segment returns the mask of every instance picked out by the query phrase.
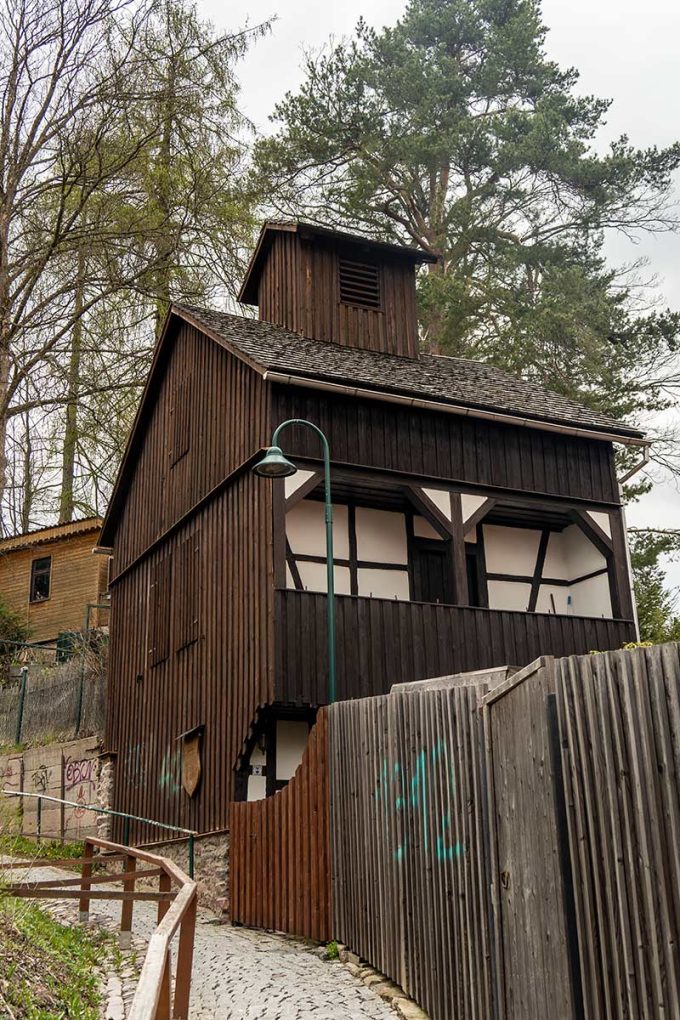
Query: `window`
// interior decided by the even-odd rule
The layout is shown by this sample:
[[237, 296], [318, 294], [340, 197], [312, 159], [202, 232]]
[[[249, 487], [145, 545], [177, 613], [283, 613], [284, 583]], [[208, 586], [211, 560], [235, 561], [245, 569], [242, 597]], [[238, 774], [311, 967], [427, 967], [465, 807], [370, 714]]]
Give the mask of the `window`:
[[345, 304], [349, 304], [371, 309], [380, 310], [381, 304], [380, 271], [378, 266], [343, 258], [339, 258], [339, 279], [340, 301]]
[[170, 463], [172, 468], [188, 452], [190, 445], [190, 410], [189, 406], [190, 386], [189, 380], [185, 378], [178, 381], [175, 386], [171, 414], [171, 428], [172, 446], [170, 452]]
[[198, 535], [196, 533], [183, 540], [178, 550], [175, 590], [175, 606], [174, 639], [175, 649], [179, 651], [196, 641], [198, 637], [199, 608], [198, 603], [199, 583]]
[[46, 600], [50, 597], [51, 569], [51, 558], [49, 556], [33, 560], [31, 568], [30, 602], [40, 602]]
[[167, 556], [152, 567], [148, 596], [148, 663], [152, 667], [167, 659], [170, 649], [170, 561]]

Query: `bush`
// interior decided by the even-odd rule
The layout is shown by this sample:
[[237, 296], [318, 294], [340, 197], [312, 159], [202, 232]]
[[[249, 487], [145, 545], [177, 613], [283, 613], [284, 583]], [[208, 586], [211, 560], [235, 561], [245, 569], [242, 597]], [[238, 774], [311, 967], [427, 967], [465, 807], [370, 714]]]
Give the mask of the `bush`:
[[30, 634], [30, 628], [20, 615], [9, 607], [4, 599], [0, 595], [0, 684], [6, 683], [9, 678], [9, 670], [12, 663], [16, 658], [19, 650], [16, 644], [28, 641]]

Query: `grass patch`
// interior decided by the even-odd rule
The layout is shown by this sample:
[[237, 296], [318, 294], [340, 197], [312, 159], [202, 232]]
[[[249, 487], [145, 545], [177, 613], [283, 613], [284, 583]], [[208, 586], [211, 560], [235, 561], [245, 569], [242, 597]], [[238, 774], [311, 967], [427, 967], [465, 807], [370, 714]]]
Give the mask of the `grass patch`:
[[100, 1014], [101, 995], [99, 986], [98, 969], [109, 950], [110, 935], [92, 930], [61, 925], [48, 914], [29, 902], [4, 897], [0, 902], [0, 1017], [14, 1017], [18, 1020], [97, 1020]]
[[51, 860], [78, 858], [82, 857], [84, 853], [84, 842], [67, 842], [63, 844], [52, 840], [38, 840], [11, 833], [0, 834], [0, 855], [29, 858], [47, 858]]
[[333, 940], [328, 942], [326, 946], [326, 951], [325, 955], [327, 960], [335, 960], [339, 959], [339, 951], [337, 941]]

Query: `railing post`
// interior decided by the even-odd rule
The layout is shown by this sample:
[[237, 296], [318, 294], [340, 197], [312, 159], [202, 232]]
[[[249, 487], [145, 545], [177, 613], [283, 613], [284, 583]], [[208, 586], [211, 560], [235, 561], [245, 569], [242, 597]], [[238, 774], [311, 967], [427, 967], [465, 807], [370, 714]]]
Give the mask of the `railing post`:
[[[171, 891], [171, 880], [169, 875], [164, 871], [159, 878], [159, 892], [167, 892]], [[157, 923], [159, 924], [165, 915], [170, 905], [170, 901], [166, 899], [167, 900], [159, 900], [158, 905]]]
[[43, 797], [39, 796], [37, 802], [36, 830], [37, 839], [40, 840], [41, 836], [42, 810], [42, 798]]
[[18, 746], [21, 742], [21, 735], [23, 720], [25, 701], [28, 673], [28, 666], [21, 667], [21, 676], [18, 705], [17, 710], [17, 718], [15, 736], [15, 742]]
[[193, 833], [189, 835], [188, 842], [188, 872], [189, 876], [193, 881], [194, 875], [194, 837]]
[[166, 951], [159, 999], [155, 1014], [154, 1020], [171, 1020], [171, 955], [169, 949]]
[[197, 898], [195, 893], [193, 898], [184, 915], [180, 928], [173, 1012], [173, 1020], [187, 1020], [189, 1013], [189, 1006], [195, 930], [197, 903]]
[[[119, 933], [119, 945], [122, 951], [130, 949], [133, 914], [134, 899], [122, 900], [120, 935]], [[132, 855], [128, 855], [123, 862], [123, 870], [127, 872], [136, 870], [136, 858]], [[131, 893], [134, 892], [135, 884], [135, 878], [131, 877], [123, 881], [123, 891]]]
[[89, 903], [90, 905], [89, 893], [91, 885], [93, 846], [90, 842], [85, 840], [84, 857], [87, 859], [83, 862], [81, 874], [81, 896], [79, 902], [79, 920], [82, 922], [87, 922], [89, 918]]

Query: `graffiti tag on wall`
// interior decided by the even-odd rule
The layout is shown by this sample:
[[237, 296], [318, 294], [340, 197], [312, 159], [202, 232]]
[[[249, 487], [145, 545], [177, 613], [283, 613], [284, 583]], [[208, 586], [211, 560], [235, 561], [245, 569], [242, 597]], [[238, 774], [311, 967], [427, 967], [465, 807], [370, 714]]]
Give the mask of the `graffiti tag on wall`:
[[418, 835], [417, 845], [426, 856], [433, 848], [437, 860], [443, 863], [453, 860], [465, 852], [465, 845], [456, 839], [452, 829], [450, 812], [446, 806], [453, 797], [455, 778], [447, 744], [439, 740], [433, 748], [420, 750], [410, 767], [397, 761], [390, 765], [387, 759], [383, 760], [381, 772], [373, 797], [387, 810], [395, 812], [400, 823], [397, 827], [404, 835], [393, 850], [394, 859], [400, 861], [417, 846], [414, 836]]

